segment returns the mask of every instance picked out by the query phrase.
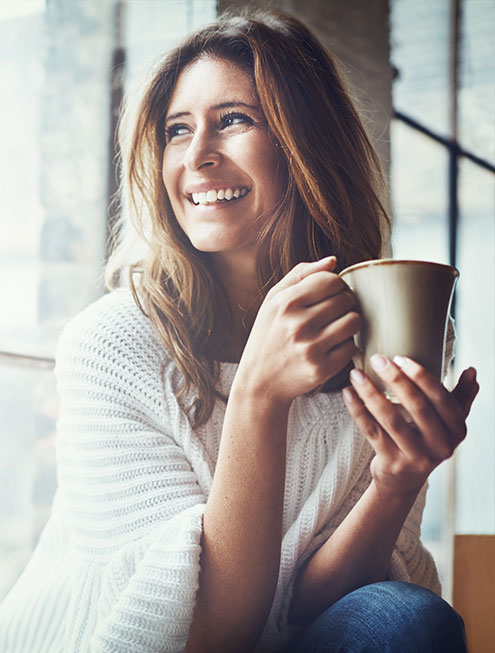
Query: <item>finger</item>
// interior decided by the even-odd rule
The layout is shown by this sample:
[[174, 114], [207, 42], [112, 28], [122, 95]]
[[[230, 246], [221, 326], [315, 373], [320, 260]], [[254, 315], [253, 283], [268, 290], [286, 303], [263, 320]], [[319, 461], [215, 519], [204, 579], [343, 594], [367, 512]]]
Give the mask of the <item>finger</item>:
[[374, 450], [377, 454], [392, 457], [397, 454], [398, 448], [394, 441], [386, 434], [370, 413], [353, 388], [347, 386], [342, 392], [345, 404], [349, 413], [360, 430], [370, 443]]
[[[466, 435], [465, 414], [455, 396], [446, 389], [434, 376], [418, 363], [408, 358], [396, 356], [393, 363], [379, 371], [380, 375], [396, 394], [398, 398], [411, 415], [413, 419], [428, 440], [433, 441], [433, 438], [439, 444], [437, 432], [439, 419], [445, 425], [447, 438], [451, 445], [455, 447]], [[391, 377], [396, 377], [395, 381]]]
[[394, 442], [401, 451], [408, 456], [424, 456], [424, 444], [417, 432], [405, 418], [397, 405], [391, 403], [375, 386], [366, 374], [356, 368], [351, 371], [350, 377], [353, 388], [372, 416]]
[[479, 391], [480, 387], [477, 381], [477, 371], [471, 367], [463, 371], [456, 386], [452, 392], [452, 393], [465, 417], [468, 416], [473, 402]]
[[328, 325], [351, 311], [355, 304], [355, 300], [353, 295], [346, 291], [341, 291], [335, 295], [324, 300], [308, 308], [306, 312], [308, 328], [317, 331], [321, 330]]
[[305, 262], [297, 264], [294, 268], [287, 273], [282, 280], [271, 289], [270, 293], [279, 291], [298, 283], [310, 275], [316, 272], [324, 270], [332, 273], [336, 266], [337, 260], [335, 256], [330, 256], [314, 262]]
[[[324, 270], [321, 270], [306, 277], [296, 286], [298, 295], [300, 297], [301, 305], [308, 308], [342, 292], [347, 288], [341, 278], [337, 275]], [[353, 295], [348, 290], [346, 294]]]
[[359, 330], [362, 323], [362, 319], [360, 315], [354, 311], [350, 311], [332, 322], [320, 331], [314, 341], [315, 347], [320, 351], [328, 352], [343, 342], [352, 338]]
[[324, 364], [327, 371], [325, 375], [325, 381], [334, 376], [346, 367], [356, 353], [357, 349], [352, 338], [350, 338], [330, 350], [322, 357], [322, 361]]

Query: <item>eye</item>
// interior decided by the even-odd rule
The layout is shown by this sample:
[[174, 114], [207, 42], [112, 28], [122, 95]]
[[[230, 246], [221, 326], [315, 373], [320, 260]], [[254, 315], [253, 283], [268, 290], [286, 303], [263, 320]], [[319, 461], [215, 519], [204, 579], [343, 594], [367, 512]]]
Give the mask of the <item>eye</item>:
[[171, 140], [176, 137], [185, 135], [189, 133], [189, 129], [187, 125], [178, 123], [176, 124], [172, 124], [165, 128], [166, 140], [167, 144]]
[[254, 120], [247, 115], [243, 113], [237, 112], [228, 112], [220, 116], [221, 129], [231, 126], [240, 124], [249, 125], [254, 124]]

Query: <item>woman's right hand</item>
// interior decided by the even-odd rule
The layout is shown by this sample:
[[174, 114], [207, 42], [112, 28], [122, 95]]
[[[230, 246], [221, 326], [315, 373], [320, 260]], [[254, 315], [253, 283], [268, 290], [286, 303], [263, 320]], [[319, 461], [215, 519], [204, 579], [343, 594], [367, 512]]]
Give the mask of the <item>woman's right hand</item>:
[[309, 392], [332, 377], [347, 365], [357, 350], [352, 339], [361, 326], [361, 318], [354, 308], [354, 297], [340, 277], [333, 272], [337, 259], [333, 256], [311, 263], [299, 263], [277, 284], [270, 290], [260, 308], [244, 350], [236, 379], [243, 384], [244, 391], [249, 390], [260, 396], [288, 404], [298, 396]]

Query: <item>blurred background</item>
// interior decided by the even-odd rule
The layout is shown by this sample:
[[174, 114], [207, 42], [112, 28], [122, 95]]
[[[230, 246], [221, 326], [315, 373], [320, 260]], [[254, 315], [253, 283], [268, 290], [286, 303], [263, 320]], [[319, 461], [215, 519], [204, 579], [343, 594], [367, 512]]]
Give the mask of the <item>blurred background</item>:
[[[152, 59], [173, 45], [183, 34], [211, 20], [224, 9], [244, 2], [201, 0], [0, 0], [0, 179], [2, 199], [0, 213], [0, 600], [23, 568], [47, 518], [56, 485], [54, 450], [57, 398], [53, 372], [53, 358], [58, 335], [69, 318], [104, 293], [102, 277], [108, 234], [112, 221], [111, 199], [116, 190], [114, 134], [120, 102], [128, 87]], [[432, 475], [422, 535], [439, 566], [446, 598], [451, 599], [453, 534], [495, 534], [495, 219], [494, 89], [495, 85], [495, 3], [491, 0], [286, 0], [269, 4], [301, 17], [341, 60], [349, 83], [389, 179], [394, 223], [391, 246], [394, 257], [432, 260], [456, 265], [461, 273], [453, 308], [457, 327], [457, 351], [449, 383], [468, 365], [477, 366], [481, 390], [469, 421], [469, 436], [452, 459]]]

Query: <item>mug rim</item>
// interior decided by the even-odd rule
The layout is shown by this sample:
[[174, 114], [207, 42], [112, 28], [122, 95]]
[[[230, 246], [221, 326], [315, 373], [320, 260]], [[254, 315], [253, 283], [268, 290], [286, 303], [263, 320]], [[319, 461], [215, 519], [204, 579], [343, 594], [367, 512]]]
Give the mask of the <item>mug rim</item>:
[[350, 272], [352, 272], [358, 269], [383, 265], [408, 264], [414, 264], [422, 266], [431, 266], [444, 269], [452, 273], [457, 278], [460, 273], [456, 267], [446, 264], [431, 261], [408, 259], [381, 258], [383, 259], [376, 259], [359, 262], [347, 267], [339, 273], [341, 277]]

